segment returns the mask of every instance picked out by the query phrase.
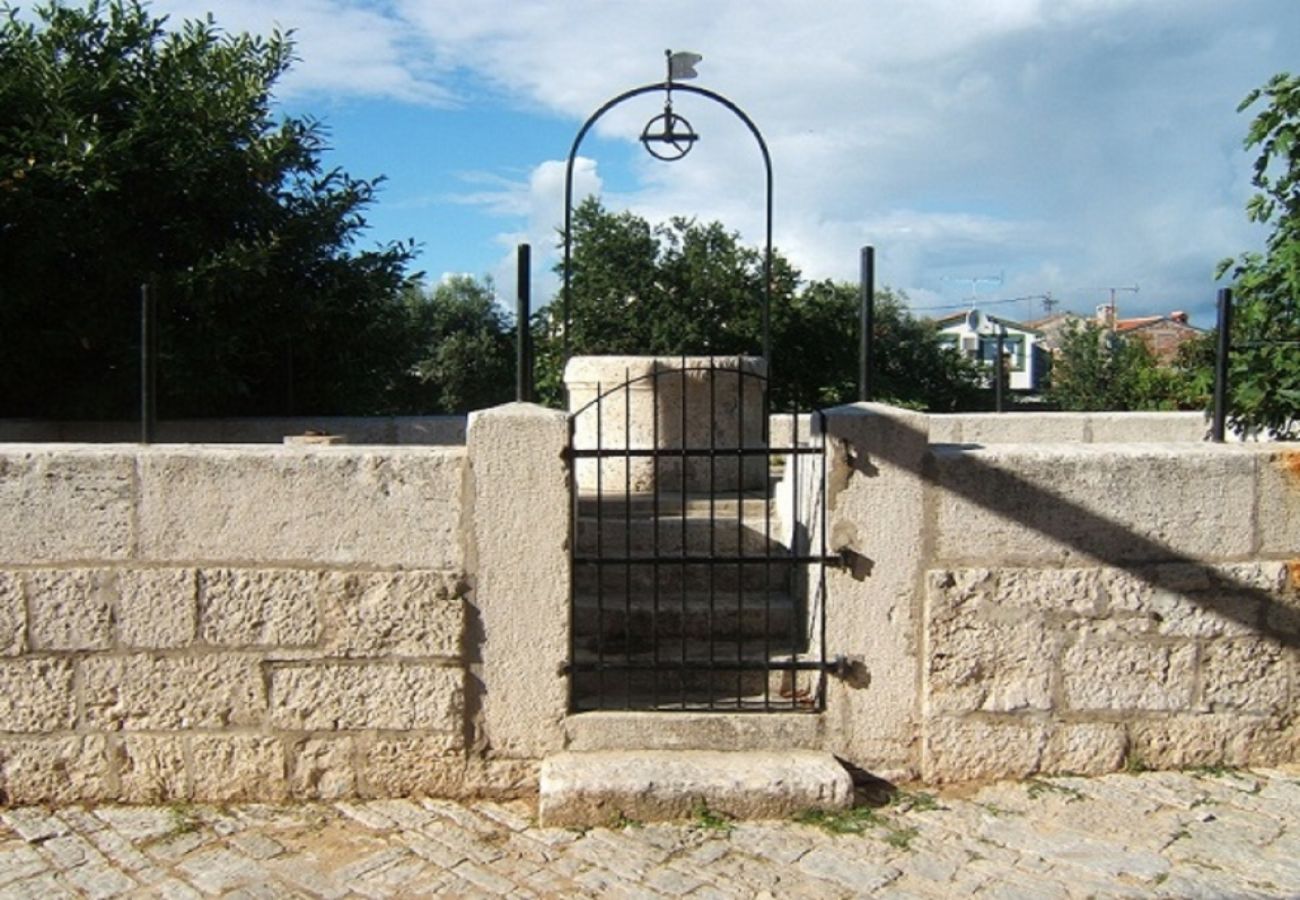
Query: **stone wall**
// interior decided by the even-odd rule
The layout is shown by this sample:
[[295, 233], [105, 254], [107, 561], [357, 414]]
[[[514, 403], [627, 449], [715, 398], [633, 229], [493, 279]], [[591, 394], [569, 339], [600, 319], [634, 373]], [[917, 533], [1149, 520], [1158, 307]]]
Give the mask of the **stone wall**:
[[[349, 444], [406, 445], [460, 445], [465, 443], [466, 415], [443, 415], [439, 416], [338, 417], [320, 416], [164, 420], [155, 424], [154, 443], [281, 443], [286, 436], [301, 435], [309, 431], [344, 436]], [[0, 442], [131, 442], [139, 440], [141, 429], [139, 421], [49, 421], [0, 419]]]
[[866, 404], [832, 411], [829, 426], [839, 445], [831, 530], [850, 565], [835, 575], [830, 602], [842, 611], [830, 647], [859, 661], [870, 677], [835, 687], [833, 702], [855, 712], [833, 740], [839, 752], [867, 767], [938, 782], [1068, 771], [1094, 773], [1139, 765], [1158, 767], [1261, 764], [1300, 758], [1300, 453], [1275, 445], [1102, 443], [966, 444], [930, 442], [933, 418]]
[[970, 440], [924, 414], [863, 403], [827, 411], [829, 540], [846, 562], [827, 573], [827, 649], [850, 663], [829, 683], [825, 713], [730, 716], [567, 712], [569, 506], [564, 413], [513, 403], [471, 416], [464, 447], [0, 445], [0, 799], [11, 802], [273, 799], [520, 791], [535, 786], [537, 761], [558, 750], [617, 747], [818, 747], [884, 777], [953, 781], [1051, 771], [1101, 772], [1121, 767], [1260, 763], [1300, 759], [1300, 455], [1279, 445], [1119, 442]]
[[11, 444], [0, 451], [0, 673], [0, 797], [9, 802], [278, 799], [458, 792], [488, 784], [469, 751], [473, 730], [467, 716], [465, 634], [471, 584], [464, 538], [466, 452], [462, 449], [360, 451], [348, 448], [80, 447]]

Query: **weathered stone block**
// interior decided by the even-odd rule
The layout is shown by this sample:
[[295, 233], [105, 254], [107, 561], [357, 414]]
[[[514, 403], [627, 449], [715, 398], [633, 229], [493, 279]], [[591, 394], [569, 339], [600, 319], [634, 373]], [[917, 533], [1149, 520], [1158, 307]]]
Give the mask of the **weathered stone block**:
[[0, 739], [0, 781], [9, 804], [67, 804], [111, 799], [107, 740], [98, 736], [64, 736], [43, 738]]
[[270, 681], [270, 721], [274, 728], [299, 731], [324, 731], [369, 729], [437, 731], [445, 735], [448, 748], [462, 744], [463, 669], [411, 663], [378, 663], [358, 665], [307, 662], [272, 665]]
[[326, 599], [326, 619], [330, 636], [325, 647], [327, 653], [346, 656], [460, 657], [465, 607], [463, 582], [452, 574], [426, 571], [363, 573], [332, 573], [326, 579], [323, 592]]
[[1104, 592], [1110, 612], [1140, 615], [1148, 621], [1150, 633], [1177, 637], [1200, 637], [1243, 636], [1255, 633], [1260, 618], [1261, 598], [1247, 585], [1228, 578], [1217, 568], [1190, 564], [1144, 567], [1131, 571], [1108, 569], [1101, 571]]
[[1153, 768], [1179, 768], [1192, 766], [1225, 765], [1231, 766], [1268, 765], [1295, 760], [1300, 741], [1293, 725], [1289, 730], [1282, 720], [1269, 716], [1222, 714], [1186, 714], [1142, 720], [1129, 725], [1130, 751], [1134, 758]]
[[1300, 450], [1288, 450], [1273, 451], [1260, 460], [1258, 529], [1259, 549], [1262, 554], [1300, 558]]
[[478, 675], [484, 685], [511, 685], [511, 689], [480, 692], [476, 698], [481, 711], [479, 724], [486, 739], [499, 754], [515, 757], [540, 758], [562, 746], [562, 725], [568, 702], [566, 681], [554, 675], [568, 656], [569, 556], [567, 549], [570, 501], [564, 453], [569, 438], [566, 415], [530, 404], [515, 403], [471, 414], [467, 437], [473, 497], [473, 545], [477, 554], [472, 602], [482, 633], [476, 645], [482, 660]]
[[27, 644], [27, 621], [22, 581], [20, 574], [13, 572], [0, 572], [0, 656], [14, 656], [25, 651]]
[[1039, 720], [1026, 717], [996, 720], [968, 717], [961, 718], [936, 716], [925, 719], [922, 753], [922, 779], [932, 782], [953, 782], [993, 778], [1024, 777], [1040, 770], [1044, 751], [1051, 728]]
[[130, 803], [157, 803], [170, 800], [184, 800], [190, 797], [182, 736], [152, 736], [129, 734], [117, 741], [116, 752], [119, 786], [118, 800]]
[[200, 627], [203, 640], [212, 645], [235, 647], [263, 646], [286, 647], [314, 645], [319, 640], [321, 627], [320, 606], [324, 576], [321, 572], [281, 569], [204, 569], [199, 571], [199, 589]]
[[0, 505], [9, 521], [23, 525], [0, 529], [0, 561], [29, 564], [84, 559], [106, 560], [127, 558], [132, 552], [134, 540], [132, 521], [134, 470], [133, 454], [101, 449], [63, 446], [51, 447], [18, 446], [5, 448], [0, 454]]
[[466, 764], [462, 755], [448, 752], [446, 742], [438, 737], [376, 737], [362, 740], [358, 755], [360, 765], [358, 792], [365, 797], [389, 797], [422, 794], [439, 797], [456, 797], [466, 792]]
[[1097, 775], [1118, 770], [1122, 766], [1127, 748], [1127, 739], [1124, 726], [1116, 723], [1067, 723], [1053, 727], [1042, 757], [1041, 770], [1050, 773], [1070, 773], [1084, 775]]
[[[1254, 461], [1250, 453], [1239, 448], [1205, 445], [1090, 444], [1086, 445], [1001, 445], [977, 450], [938, 446], [933, 453], [938, 491], [936, 559], [956, 563], [998, 559], [1021, 564], [1062, 564], [1076, 560], [1156, 562], [1178, 558], [1209, 559], [1248, 555], [1253, 550]], [[1194, 496], [1185, 489], [1189, 482], [1198, 485]], [[1205, 497], [1205, 503], [1191, 502], [1194, 497]], [[1169, 503], [1172, 496], [1188, 502]]]
[[809, 809], [841, 810], [853, 805], [853, 785], [847, 771], [829, 753], [804, 750], [780, 751], [604, 751], [555, 754], [542, 762], [538, 810], [541, 823], [548, 827], [605, 825], [621, 816], [647, 822], [689, 818], [702, 802], [711, 810], [739, 819], [781, 819]]
[[117, 639], [122, 646], [135, 649], [166, 649], [188, 646], [194, 642], [196, 631], [196, 570], [183, 568], [161, 569], [128, 569], [117, 572], [118, 594], [116, 616]]
[[354, 796], [356, 792], [356, 774], [354, 770], [354, 742], [352, 737], [304, 739], [293, 743], [289, 749], [289, 790], [294, 799], [313, 800], [331, 800]]
[[163, 448], [141, 453], [140, 545], [147, 558], [162, 560], [241, 560], [270, 564], [312, 560], [323, 564], [397, 566], [460, 570], [463, 556], [461, 518], [465, 451], [460, 448], [393, 448], [323, 447], [310, 449], [248, 446], [236, 448]]
[[1288, 710], [1289, 682], [1289, 665], [1280, 645], [1272, 641], [1254, 638], [1207, 642], [1204, 650], [1201, 670], [1203, 702], [1218, 711], [1243, 711], [1265, 713], [1280, 713]]
[[0, 732], [21, 733], [38, 733], [71, 729], [75, 725], [76, 715], [72, 662], [62, 659], [38, 658], [0, 661]]
[[927, 703], [929, 712], [1012, 711], [1027, 709], [1044, 710], [1052, 707], [1052, 676], [1061, 638], [1047, 628], [1042, 615], [1014, 605], [1003, 606], [995, 589], [986, 592], [957, 590], [957, 579], [930, 578], [926, 669]]
[[142, 654], [123, 657], [91, 657], [81, 661], [86, 724], [94, 728], [110, 730], [169, 730], [199, 728], [227, 728], [262, 724], [266, 710], [266, 700], [259, 660], [255, 657], [231, 654], [214, 654], [190, 657], [156, 657]]
[[254, 735], [195, 735], [187, 738], [192, 763], [191, 774], [193, 799], [208, 802], [252, 801], [263, 802], [277, 802], [286, 799], [288, 792], [283, 745], [279, 739]]
[[1190, 643], [1174, 645], [1137, 641], [1125, 642], [1095, 641], [1086, 635], [1065, 651], [1061, 661], [1063, 691], [1066, 705], [1073, 710], [1105, 711], [1189, 709], [1193, 700], [1195, 647]]
[[31, 642], [34, 649], [63, 650], [87, 650], [106, 649], [112, 646], [112, 619], [116, 593], [115, 573], [102, 569], [50, 569], [29, 571], [25, 577], [31, 628]]

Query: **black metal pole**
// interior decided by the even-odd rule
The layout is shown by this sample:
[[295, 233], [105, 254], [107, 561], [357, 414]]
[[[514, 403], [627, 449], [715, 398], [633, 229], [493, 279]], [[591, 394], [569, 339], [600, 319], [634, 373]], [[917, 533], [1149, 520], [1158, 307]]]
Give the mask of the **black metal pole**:
[[1216, 354], [1213, 406], [1212, 439], [1216, 442], [1224, 443], [1227, 409], [1228, 377], [1228, 366], [1231, 344], [1232, 292], [1230, 288], [1223, 288], [1218, 291], [1218, 327]]
[[1005, 368], [1004, 352], [1005, 348], [1005, 327], [999, 326], [996, 345], [995, 376], [995, 411], [1001, 414], [1004, 410], [1004, 390]]
[[141, 444], [149, 444], [153, 441], [156, 419], [156, 361], [155, 357], [156, 331], [156, 291], [151, 281], [140, 286], [141, 307], [140, 342], [140, 377]]
[[859, 328], [860, 336], [859, 359], [859, 400], [863, 402], [871, 401], [874, 340], [874, 246], [865, 246], [861, 249], [860, 260], [860, 314]]
[[531, 291], [530, 293], [531, 249], [529, 243], [521, 243], [517, 249], [517, 338], [516, 357], [517, 367], [516, 390], [516, 400], [522, 402], [531, 402], [533, 398], [530, 321]]

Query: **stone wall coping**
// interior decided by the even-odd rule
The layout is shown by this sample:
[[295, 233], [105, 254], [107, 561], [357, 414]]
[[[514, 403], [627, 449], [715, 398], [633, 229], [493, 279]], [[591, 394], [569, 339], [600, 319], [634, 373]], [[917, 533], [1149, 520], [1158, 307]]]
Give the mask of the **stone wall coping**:
[[739, 369], [747, 373], [765, 377], [767, 373], [766, 361], [760, 357], [741, 355], [631, 356], [579, 356], [571, 358], [565, 366], [564, 379], [566, 384], [588, 384], [598, 382], [613, 388], [628, 380], [647, 376], [655, 373], [713, 366], [726, 369]]

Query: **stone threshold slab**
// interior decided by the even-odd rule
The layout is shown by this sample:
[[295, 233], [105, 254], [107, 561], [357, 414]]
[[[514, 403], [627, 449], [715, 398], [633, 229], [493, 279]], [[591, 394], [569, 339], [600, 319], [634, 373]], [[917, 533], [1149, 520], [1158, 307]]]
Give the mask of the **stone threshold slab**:
[[805, 750], [775, 751], [638, 750], [622, 751], [565, 752], [548, 757], [541, 766], [539, 816], [544, 827], [596, 827], [629, 820], [643, 822], [686, 819], [706, 813], [736, 819], [784, 819], [808, 809], [846, 809], [853, 803], [853, 786], [849, 774], [829, 753]]

